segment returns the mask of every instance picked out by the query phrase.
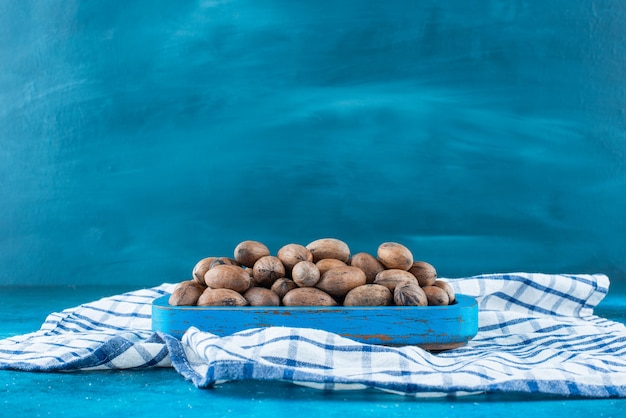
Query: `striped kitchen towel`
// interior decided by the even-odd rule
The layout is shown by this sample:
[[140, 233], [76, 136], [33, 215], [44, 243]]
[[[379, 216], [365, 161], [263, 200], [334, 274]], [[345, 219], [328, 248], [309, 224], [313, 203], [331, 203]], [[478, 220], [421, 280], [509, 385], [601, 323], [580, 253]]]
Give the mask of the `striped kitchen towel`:
[[609, 280], [605, 275], [558, 275], [523, 273], [485, 275], [448, 280], [457, 292], [476, 298], [479, 304], [479, 332], [467, 345], [456, 349], [434, 354], [414, 346], [394, 347], [364, 344], [318, 329], [275, 327], [250, 329], [228, 336], [217, 336], [191, 327], [180, 341], [171, 336], [152, 332], [150, 318], [152, 300], [171, 291], [174, 285], [168, 284], [103, 299], [50, 315], [38, 332], [0, 341], [0, 368], [37, 371], [79, 370], [171, 366], [197, 386], [203, 388], [224, 382], [250, 379], [287, 381], [327, 390], [373, 388], [394, 393], [419, 396], [454, 395], [483, 392], [541, 393], [568, 396], [597, 397], [626, 397], [626, 329], [624, 325], [594, 315], [593, 310], [608, 292]]

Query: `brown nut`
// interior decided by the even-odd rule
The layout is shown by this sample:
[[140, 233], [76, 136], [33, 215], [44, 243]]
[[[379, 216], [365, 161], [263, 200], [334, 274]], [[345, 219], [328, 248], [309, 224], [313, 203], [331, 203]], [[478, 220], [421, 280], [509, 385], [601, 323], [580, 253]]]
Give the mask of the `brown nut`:
[[223, 264], [225, 265], [217, 265], [208, 270], [203, 279], [208, 287], [216, 289], [221, 288], [230, 289], [240, 293], [244, 292], [251, 286], [251, 281], [249, 273], [241, 267], [233, 265]]
[[401, 244], [393, 242], [386, 242], [379, 245], [377, 252], [377, 259], [388, 269], [399, 269], [407, 271], [410, 269], [413, 264], [413, 255], [409, 249]]
[[437, 278], [437, 274], [436, 270], [433, 265], [424, 261], [415, 261], [411, 267], [408, 271], [415, 276], [420, 286], [429, 286], [434, 284]]
[[373, 283], [382, 285], [388, 288], [393, 293], [395, 289], [399, 284], [406, 282], [414, 283], [417, 285], [417, 280], [412, 274], [407, 271], [399, 269], [390, 269], [388, 270], [384, 270], [377, 274], [377, 275]]
[[320, 275], [322, 275], [329, 270], [333, 268], [342, 267], [346, 267], [347, 265], [346, 263], [340, 260], [336, 259], [328, 258], [329, 259], [324, 259], [320, 260], [315, 263], [318, 268], [320, 272]]
[[288, 306], [337, 306], [336, 300], [329, 294], [319, 289], [312, 287], [298, 287], [288, 292], [282, 299], [283, 305]]
[[270, 255], [270, 251], [266, 245], [258, 241], [247, 240], [242, 242], [237, 245], [234, 251], [234, 257], [237, 262], [247, 267], [253, 267], [256, 261], [261, 257]]
[[270, 288], [276, 280], [285, 276], [285, 268], [281, 261], [276, 256], [264, 256], [257, 260], [253, 267], [253, 276], [255, 285], [258, 286]]
[[399, 284], [395, 289], [393, 295], [394, 303], [399, 306], [428, 306], [428, 300], [426, 294], [417, 283], [409, 282], [405, 282]]
[[292, 243], [284, 246], [280, 248], [277, 254], [278, 259], [282, 262], [285, 268], [287, 274], [291, 274], [292, 269], [298, 262], [303, 261], [313, 261], [313, 256], [311, 252], [304, 246], [299, 244]]
[[319, 260], [328, 258], [341, 260], [345, 263], [350, 259], [350, 250], [347, 244], [339, 239], [331, 238], [324, 238], [313, 241], [305, 247], [313, 254], [313, 262], [317, 263]]
[[239, 263], [235, 260], [231, 258], [227, 257], [215, 257], [213, 261], [211, 262], [210, 267], [211, 268], [212, 268], [218, 265], [232, 265], [239, 266]]
[[426, 295], [428, 302], [428, 306], [442, 306], [449, 305], [449, 297], [446, 291], [438, 286], [423, 286], [422, 289]]
[[366, 276], [367, 283], [373, 283], [376, 276], [379, 272], [384, 270], [385, 266], [371, 254], [363, 252], [361, 252], [353, 255], [350, 261], [350, 265], [359, 268], [363, 270]]
[[310, 261], [301, 261], [294, 266], [292, 270], [292, 280], [300, 287], [312, 287], [316, 285], [319, 281], [321, 276], [320, 271], [316, 265]]
[[456, 297], [455, 292], [451, 285], [448, 283], [442, 280], [436, 280], [433, 284], [433, 286], [436, 286], [442, 288], [448, 295], [449, 299], [449, 303], [450, 305], [455, 303], [456, 301]]
[[354, 288], [346, 294], [343, 304], [345, 306], [387, 306], [392, 304], [393, 300], [392, 294], [387, 287], [375, 284], [366, 284]]
[[351, 290], [358, 286], [366, 284], [366, 280], [365, 273], [357, 267], [349, 266], [332, 268], [324, 273], [316, 285], [317, 288], [329, 294], [334, 297], [343, 297]]
[[174, 306], [192, 306], [197, 304], [198, 299], [206, 288], [206, 287], [201, 285], [194, 280], [189, 280], [178, 283], [174, 289], [168, 300], [169, 305]]
[[211, 264], [215, 259], [217, 257], [208, 257], [204, 258], [197, 262], [192, 271], [192, 276], [195, 281], [201, 285], [205, 285], [204, 276], [210, 268]]
[[197, 305], [200, 306], [246, 306], [248, 303], [246, 299], [239, 293], [230, 289], [221, 288], [215, 289], [207, 288], [202, 294], [198, 300]]
[[271, 290], [266, 288], [260, 287], [252, 287], [246, 291], [243, 295], [246, 300], [250, 306], [280, 306], [280, 299], [278, 295]]
[[298, 286], [293, 280], [285, 278], [278, 278], [271, 287], [271, 290], [278, 295], [281, 300], [289, 291], [294, 289], [298, 287]]

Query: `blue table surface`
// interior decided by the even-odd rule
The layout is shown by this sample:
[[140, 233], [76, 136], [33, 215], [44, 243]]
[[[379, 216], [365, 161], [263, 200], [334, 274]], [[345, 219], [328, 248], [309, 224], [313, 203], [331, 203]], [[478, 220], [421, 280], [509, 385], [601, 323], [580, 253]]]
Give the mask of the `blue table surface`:
[[[594, 416], [615, 417], [623, 415], [622, 409], [626, 407], [626, 399], [571, 399], [559, 397], [509, 394], [485, 394], [455, 398], [410, 398], [371, 390], [359, 391], [320, 391], [282, 382], [239, 382], [223, 384], [211, 389], [198, 389], [171, 368], [160, 369], [55, 373], [34, 373], [0, 370], [0, 416], [66, 416], [71, 417], [124, 415], [129, 416], [210, 416], [214, 417], [229, 416], [263, 417], [274, 416], [305, 416], [344, 417], [348, 415], [371, 416], [384, 416], [476, 417], [545, 416], [558, 414], [569, 418]], [[133, 289], [120, 287], [0, 287], [0, 339], [36, 331], [49, 313]], [[626, 294], [608, 295], [594, 313], [626, 324]]]

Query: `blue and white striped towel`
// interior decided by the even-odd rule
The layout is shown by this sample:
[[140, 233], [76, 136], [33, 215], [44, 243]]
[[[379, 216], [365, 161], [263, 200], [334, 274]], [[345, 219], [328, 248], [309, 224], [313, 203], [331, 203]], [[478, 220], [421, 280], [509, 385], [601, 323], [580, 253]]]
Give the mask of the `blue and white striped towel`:
[[289, 381], [322, 389], [351, 389], [374, 388], [395, 393], [422, 396], [491, 392], [541, 393], [585, 397], [626, 397], [626, 326], [594, 315], [593, 309], [608, 292], [609, 280], [605, 275], [559, 275], [515, 273], [485, 275], [449, 280], [456, 292], [475, 297], [479, 303], [479, 332], [466, 346], [434, 355], [414, 346], [392, 347], [363, 344], [321, 330], [279, 327], [257, 328], [222, 337], [190, 328], [181, 341], [170, 336], [151, 332], [151, 300], [173, 290], [173, 283], [103, 299], [50, 315], [39, 331], [0, 341], [0, 368], [33, 371], [60, 371], [171, 366], [199, 387], [209, 387], [222, 382], [249, 379]]

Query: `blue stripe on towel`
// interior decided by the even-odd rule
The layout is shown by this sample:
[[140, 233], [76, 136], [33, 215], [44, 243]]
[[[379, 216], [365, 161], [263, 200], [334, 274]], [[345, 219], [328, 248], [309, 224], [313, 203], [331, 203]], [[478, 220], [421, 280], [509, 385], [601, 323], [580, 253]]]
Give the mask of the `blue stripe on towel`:
[[396, 347], [363, 344], [322, 330], [279, 327], [249, 329], [223, 338], [191, 327], [180, 341], [171, 336], [151, 331], [151, 301], [171, 291], [175, 285], [168, 284], [102, 299], [50, 315], [38, 332], [0, 340], [0, 368], [36, 371], [60, 371], [173, 366], [183, 376], [199, 387], [210, 387], [225, 381], [247, 379], [270, 380], [280, 379], [328, 390], [372, 388], [415, 396], [439, 394], [448, 395], [482, 392], [516, 392], [588, 397], [626, 397], [626, 330], [624, 325], [593, 315], [593, 309], [608, 292], [609, 279], [602, 275], [551, 275], [536, 273], [511, 273], [486, 275], [448, 280], [456, 291], [476, 298], [479, 304], [479, 332], [466, 346], [436, 354], [412, 346]]

